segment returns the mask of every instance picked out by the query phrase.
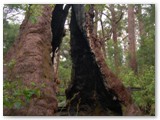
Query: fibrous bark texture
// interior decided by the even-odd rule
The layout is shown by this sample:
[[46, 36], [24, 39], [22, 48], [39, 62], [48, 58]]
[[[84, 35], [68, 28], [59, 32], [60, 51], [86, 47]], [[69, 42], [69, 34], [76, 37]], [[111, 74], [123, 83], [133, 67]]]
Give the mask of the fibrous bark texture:
[[[27, 15], [20, 27], [20, 33], [12, 48], [10, 49], [5, 58], [5, 62], [9, 62], [14, 59], [16, 62], [12, 70], [12, 79], [10, 80], [14, 81], [18, 79], [15, 78], [18, 76], [20, 81], [21, 81], [24, 88], [31, 89], [31, 90], [38, 89], [40, 90], [40, 96], [35, 95], [31, 96], [29, 103], [28, 103], [21, 109], [10, 109], [6, 110], [4, 107], [4, 115], [54, 115], [55, 112], [57, 108], [57, 103], [55, 91], [55, 85], [53, 81], [53, 71], [50, 54], [51, 50], [51, 30], [50, 26], [51, 18], [51, 11], [52, 11], [49, 5], [42, 5], [42, 15], [38, 17], [37, 18], [37, 22], [33, 25], [29, 19], [29, 15]], [[34, 83], [34, 87], [32, 84], [30, 83]], [[14, 89], [18, 89], [18, 87]], [[22, 97], [25, 98], [25, 96]]]

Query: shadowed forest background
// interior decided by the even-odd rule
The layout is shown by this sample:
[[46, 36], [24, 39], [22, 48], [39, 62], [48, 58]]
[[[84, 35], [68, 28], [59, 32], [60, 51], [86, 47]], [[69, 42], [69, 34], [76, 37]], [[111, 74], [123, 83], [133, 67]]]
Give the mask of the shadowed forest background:
[[98, 116], [101, 115], [140, 115], [155, 116], [155, 4], [97, 4], [93, 5], [89, 4], [83, 5], [56, 5], [20, 4], [6, 4], [3, 8], [3, 107], [4, 115], [90, 115]]

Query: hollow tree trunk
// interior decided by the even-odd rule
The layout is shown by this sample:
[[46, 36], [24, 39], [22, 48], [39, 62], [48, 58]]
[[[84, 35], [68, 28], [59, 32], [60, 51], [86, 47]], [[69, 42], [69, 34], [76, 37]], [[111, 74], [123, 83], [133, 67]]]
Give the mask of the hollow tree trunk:
[[[117, 97], [116, 96], [111, 90], [105, 88], [102, 75], [98, 66], [96, 63], [94, 54], [91, 51], [87, 37], [85, 27], [85, 21], [84, 6], [82, 5], [73, 5], [72, 7], [71, 20], [70, 26], [71, 34], [71, 47], [72, 69], [72, 74], [71, 83], [66, 91], [67, 103], [68, 110], [70, 115], [118, 115], [122, 115], [121, 105], [117, 99], [113, 99]], [[109, 114], [109, 110], [111, 113], [113, 114]], [[82, 112], [84, 111], [85, 113]]]
[[[20, 115], [18, 116], [25, 115], [54, 115], [55, 112], [57, 108], [57, 103], [55, 91], [55, 85], [53, 81], [53, 74], [52, 70], [50, 53], [51, 51], [51, 31], [50, 27], [51, 13], [51, 7], [48, 5], [42, 5], [42, 15], [36, 18], [38, 20], [37, 21], [34, 25], [29, 19], [29, 15], [26, 16], [22, 23], [20, 27], [20, 32], [18, 38], [15, 42], [12, 48], [10, 49], [5, 58], [5, 62], [9, 63], [11, 60], [15, 60], [16, 63], [12, 69], [12, 76], [10, 80], [11, 81], [15, 81], [20, 80], [20, 83], [21, 81], [23, 87], [21, 91], [23, 91], [23, 88], [26, 89], [33, 91], [33, 90], [37, 90], [41, 93], [39, 95], [35, 94], [32, 95], [28, 103], [20, 109], [14, 109], [16, 108], [8, 109], [7, 110], [4, 106], [4, 115]], [[26, 95], [22, 95], [22, 100], [25, 100]], [[18, 87], [14, 89], [19, 89], [19, 85]]]
[[137, 67], [136, 52], [136, 47], [135, 32], [135, 27], [134, 12], [134, 5], [128, 5], [128, 30], [129, 44], [129, 64], [130, 68], [135, 72], [133, 73], [137, 73]]
[[[87, 31], [87, 35], [86, 33], [84, 15], [84, 11], [83, 5], [73, 5], [72, 12], [70, 28], [71, 32], [71, 52], [72, 64], [72, 78], [71, 83], [66, 92], [68, 112], [72, 115], [110, 115], [108, 111], [112, 111], [112, 115], [122, 115], [122, 111], [120, 103], [122, 103], [126, 108], [126, 115], [139, 115], [140, 111], [134, 104], [130, 94], [119, 79], [113, 74], [106, 64], [104, 58], [100, 49], [100, 44], [98, 39], [94, 36], [93, 31], [93, 23], [92, 19], [93, 15], [93, 11], [88, 14], [86, 25]], [[86, 114], [83, 114], [82, 111], [86, 111]]]

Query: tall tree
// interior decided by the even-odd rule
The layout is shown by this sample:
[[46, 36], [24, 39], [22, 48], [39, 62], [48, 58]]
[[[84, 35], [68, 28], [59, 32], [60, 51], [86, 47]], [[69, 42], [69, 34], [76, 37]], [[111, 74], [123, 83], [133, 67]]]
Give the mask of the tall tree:
[[134, 9], [134, 5], [129, 4], [128, 7], [128, 30], [129, 44], [129, 65], [132, 70], [136, 73], [137, 73], [137, 67], [136, 52], [136, 47], [135, 32], [135, 24]]
[[141, 40], [141, 44], [143, 44], [142, 41], [145, 31], [144, 33], [144, 25], [142, 17], [143, 17], [142, 14], [142, 5], [140, 3], [138, 6], [137, 15], [138, 13], [138, 17], [139, 31]]
[[114, 52], [113, 50], [114, 54], [114, 65], [116, 74], [120, 73], [119, 72], [120, 62], [121, 58], [119, 49], [118, 44], [118, 31], [119, 23], [121, 20], [123, 16], [122, 10], [120, 8], [120, 12], [115, 10], [116, 7], [117, 9], [117, 6], [113, 4], [112, 4], [108, 6], [106, 6], [110, 12], [111, 14], [110, 16], [105, 14], [110, 21], [112, 36], [113, 42]]

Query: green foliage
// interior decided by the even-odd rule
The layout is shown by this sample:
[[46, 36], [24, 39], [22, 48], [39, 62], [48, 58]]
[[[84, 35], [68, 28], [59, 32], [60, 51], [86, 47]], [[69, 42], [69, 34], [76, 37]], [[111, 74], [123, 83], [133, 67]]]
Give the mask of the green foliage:
[[[34, 25], [37, 21], [37, 17], [40, 16], [41, 16], [42, 12], [42, 5], [36, 4], [31, 4], [33, 5], [27, 4], [6, 4], [5, 6], [4, 4], [3, 15], [3, 51], [4, 55], [6, 54], [9, 49], [13, 44], [18, 34], [19, 30], [20, 23], [16, 23], [15, 21], [16, 21], [18, 17], [17, 17], [18, 15], [24, 13], [25, 11], [26, 15], [28, 13], [30, 13], [29, 21], [30, 20]], [[16, 15], [14, 14], [17, 13]], [[51, 6], [53, 6], [52, 4]], [[9, 14], [9, 18], [8, 16]]]
[[102, 11], [105, 9], [106, 4], [95, 4], [94, 8], [97, 10]]
[[[21, 92], [22, 94], [21, 90], [20, 81], [16, 81], [14, 82], [6, 80], [5, 80], [3, 84], [3, 104], [5, 107], [12, 108], [19, 108], [23, 105], [24, 105], [23, 99], [22, 101], [21, 99], [21, 94], [22, 96]], [[14, 89], [17, 88], [18, 85], [19, 87], [18, 89]]]
[[[114, 49], [115, 51], [114, 47], [114, 43], [113, 39], [111, 39], [107, 41], [107, 52], [108, 52], [106, 60], [107, 65], [114, 71], [115, 71], [114, 55]], [[121, 44], [121, 41], [117, 41], [118, 49], [117, 47], [118, 54], [117, 52], [119, 63], [118, 63], [120, 68], [121, 65], [122, 63], [122, 56], [123, 56], [122, 52], [122, 48], [120, 44]]]
[[89, 12], [90, 4], [87, 4], [84, 6], [85, 8], [86, 13], [88, 10]]
[[63, 62], [63, 61], [60, 62], [59, 71], [59, 78], [61, 81], [60, 80], [59, 91], [57, 97], [59, 102], [61, 102], [65, 101], [66, 97], [65, 96], [65, 90], [68, 86], [71, 78], [71, 65], [70, 61], [71, 63], [70, 59], [67, 59], [67, 60]]
[[29, 83], [31, 84], [31, 88], [28, 87], [23, 85], [21, 78], [19, 76], [13, 77], [14, 76], [13, 73], [13, 69], [16, 64], [16, 62], [13, 58], [9, 63], [7, 63], [8, 72], [7, 74], [8, 76], [4, 79], [3, 86], [3, 104], [5, 107], [12, 108], [20, 109], [21, 108], [24, 106], [30, 101], [31, 97], [35, 95], [35, 96], [40, 97], [41, 93], [40, 92], [40, 88], [45, 86], [43, 85], [45, 84], [40, 85], [40, 87], [36, 87], [38, 86], [33, 82]]
[[134, 91], [132, 92], [132, 96], [137, 105], [141, 108], [144, 113], [150, 115], [155, 115], [155, 70], [154, 66], [146, 66], [142, 68], [145, 70], [143, 71], [141, 71], [138, 76], [134, 75], [134, 72], [127, 68], [122, 68], [119, 77], [124, 81], [122, 82], [126, 85], [125, 86], [135, 87], [139, 87], [143, 89], [140, 91]]
[[27, 102], [29, 102], [29, 101], [33, 95], [37, 95], [35, 96], [40, 97], [40, 90], [38, 89], [30, 89], [26, 87], [25, 88], [23, 91], [23, 95], [24, 95]]
[[59, 78], [60, 80], [59, 91], [57, 95], [57, 98], [60, 103], [64, 103], [64, 102], [66, 99], [65, 94], [65, 90], [68, 86], [71, 79], [71, 60], [69, 52], [70, 50], [70, 37], [69, 37], [70, 35], [68, 30], [65, 32], [67, 32], [66, 36], [63, 39], [63, 41], [61, 47], [60, 56], [66, 59], [64, 60], [63, 61], [61, 57], [60, 60], [58, 72]]
[[155, 5], [147, 5], [149, 6], [145, 8], [145, 13], [143, 15], [139, 15], [139, 17], [141, 17], [144, 22], [143, 21], [144, 26], [144, 30], [145, 32], [143, 36], [141, 36], [140, 43], [140, 47], [138, 51], [138, 59], [139, 67], [143, 68], [143, 65], [150, 65], [154, 66], [155, 64]]
[[7, 7], [11, 10], [16, 9], [14, 10], [25, 9], [25, 5], [28, 5], [26, 4], [5, 4], [4, 7]]
[[10, 108], [14, 108], [19, 109], [24, 106], [30, 101], [31, 97], [35, 95], [35, 96], [40, 97], [41, 93], [40, 95], [40, 89], [38, 88], [32, 89], [27, 87], [23, 87], [25, 86], [23, 85], [21, 80], [19, 79], [17, 79], [13, 81], [5, 80], [4, 79], [3, 88], [3, 105], [6, 107]]
[[[104, 10], [106, 5], [104, 4], [94, 4], [94, 9], [99, 11], [103, 11]], [[86, 12], [89, 11], [91, 4], [85, 4], [85, 6], [84, 7]]]
[[[6, 67], [8, 71], [7, 70], [8, 74], [7, 72], [7, 78], [9, 81], [15, 78], [13, 71], [14, 67], [16, 64], [16, 60], [15, 59], [11, 59], [6, 65]], [[16, 76], [16, 79], [19, 79], [19, 76]], [[6, 79], [6, 78], [5, 77], [5, 79]]]
[[16, 22], [18, 18], [17, 15], [22, 14], [22, 12], [24, 9], [24, 5], [20, 4], [5, 4], [3, 8], [3, 50], [4, 56], [10, 47], [11, 47], [17, 36], [19, 31], [19, 25], [20, 27], [19, 23], [15, 22], [15, 20]]
[[18, 34], [19, 30], [19, 24], [8, 23], [8, 22], [4, 20], [3, 23], [4, 21], [3, 26], [3, 53], [6, 54], [6, 53], [12, 45], [16, 38]]
[[9, 69], [13, 69], [14, 65], [15, 67], [16, 62], [15, 58], [14, 60], [13, 58], [7, 65], [7, 66]]
[[143, 68], [143, 65], [155, 65], [155, 42], [153, 38], [152, 40], [149, 36], [148, 38], [145, 38], [145, 40], [138, 51], [138, 62], [140, 67]]
[[42, 5], [38, 4], [33, 4], [28, 7], [30, 7], [29, 11], [26, 12], [29, 12], [31, 14], [29, 18], [29, 19], [34, 25], [37, 21], [37, 17], [42, 15]]

